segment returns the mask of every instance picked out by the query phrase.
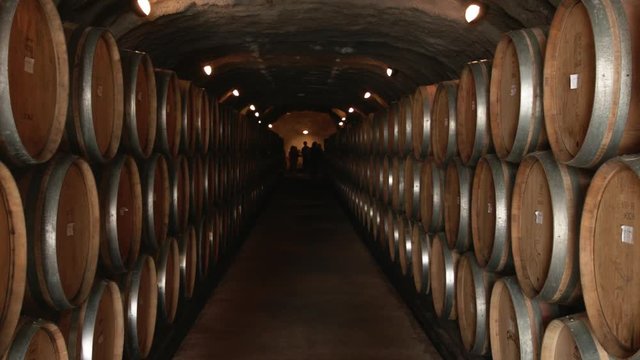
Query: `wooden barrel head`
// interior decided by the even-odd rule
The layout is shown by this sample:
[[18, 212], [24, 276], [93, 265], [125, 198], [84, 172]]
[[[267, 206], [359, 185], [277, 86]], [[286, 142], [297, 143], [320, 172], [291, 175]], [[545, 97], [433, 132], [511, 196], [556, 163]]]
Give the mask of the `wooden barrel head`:
[[182, 235], [180, 246], [180, 270], [181, 278], [180, 282], [183, 286], [183, 295], [186, 299], [190, 299], [193, 295], [195, 287], [198, 259], [198, 247], [196, 237], [196, 232], [193, 226], [190, 226], [188, 230]]
[[494, 244], [496, 216], [495, 212], [496, 206], [496, 193], [494, 181], [490, 166], [487, 161], [481, 159], [476, 168], [473, 181], [472, 210], [472, 225], [474, 248], [477, 260], [481, 266], [486, 266], [492, 255]]
[[431, 249], [429, 266], [432, 298], [435, 312], [439, 317], [455, 320], [457, 315], [455, 300], [455, 288], [456, 268], [459, 256], [457, 252], [449, 250], [446, 244], [445, 234], [441, 233], [433, 237]]
[[499, 135], [494, 137], [494, 142], [496, 145], [496, 149], [502, 157], [509, 153], [513, 147], [517, 131], [520, 112], [521, 100], [520, 96], [521, 90], [521, 79], [519, 61], [516, 47], [511, 37], [505, 34], [499, 43], [493, 63], [491, 86], [491, 108], [495, 113], [491, 128], [496, 127], [495, 133]]
[[437, 231], [441, 229], [443, 225], [443, 211], [444, 173], [442, 169], [438, 167], [433, 159], [428, 159], [422, 163], [420, 186], [420, 214], [423, 226], [430, 231]]
[[156, 132], [157, 118], [156, 107], [157, 109], [156, 98], [156, 86], [153, 66], [149, 56], [144, 54], [136, 72], [135, 107], [136, 124], [138, 139], [143, 155], [148, 156], [153, 149]]
[[124, 337], [123, 311], [120, 293], [117, 287], [114, 283], [110, 283], [111, 285], [106, 287], [105, 292], [100, 300], [96, 314], [95, 323], [93, 330], [93, 344], [92, 359], [99, 359], [110, 360], [122, 356]]
[[169, 187], [168, 168], [163, 156], [159, 156], [156, 163], [154, 170], [153, 199], [153, 211], [154, 215], [153, 224], [157, 243], [161, 243], [166, 236], [168, 226], [169, 204]]
[[412, 274], [416, 291], [420, 294], [425, 294], [430, 292], [430, 280], [429, 276], [430, 272], [430, 262], [431, 240], [430, 236], [425, 231], [420, 223], [416, 223], [412, 229], [412, 237], [411, 241], [412, 249]]
[[550, 322], [546, 329], [542, 343], [541, 356], [542, 359], [558, 360], [563, 359], [581, 359], [590, 358], [606, 360], [611, 358], [602, 347], [596, 339], [586, 313], [580, 313], [559, 318]]
[[175, 72], [168, 70], [155, 70], [155, 74], [157, 91], [157, 122], [155, 147], [157, 151], [161, 152], [168, 156], [175, 157], [180, 150], [182, 125], [182, 103], [180, 93], [180, 86], [179, 81]]
[[206, 90], [202, 89], [201, 93], [202, 97], [201, 104], [201, 118], [200, 141], [200, 150], [201, 154], [207, 154], [209, 149], [210, 144], [211, 122], [211, 109], [209, 96]]
[[473, 347], [476, 337], [477, 312], [476, 303], [476, 291], [473, 270], [470, 265], [468, 257], [463, 256], [460, 260], [458, 265], [456, 283], [456, 299], [458, 320], [458, 324], [462, 341], [466, 349], [469, 350]]
[[157, 279], [155, 263], [150, 256], [143, 255], [138, 261], [132, 271], [128, 274], [123, 291], [123, 296], [125, 296], [125, 305], [127, 313], [126, 336], [126, 345], [127, 353], [129, 358], [146, 358], [149, 354], [154, 338], [157, 312], [158, 290]]
[[416, 159], [423, 159], [430, 155], [432, 151], [431, 144], [431, 109], [437, 86], [436, 85], [420, 86], [414, 93], [412, 119], [412, 131], [413, 151]]
[[520, 339], [518, 329], [518, 320], [516, 314], [516, 310], [509, 291], [502, 281], [498, 281], [494, 286], [491, 297], [491, 302], [489, 315], [490, 317], [490, 324], [491, 352], [494, 359], [521, 359], [520, 344]]
[[460, 224], [460, 204], [461, 200], [460, 187], [460, 179], [455, 162], [450, 162], [447, 167], [446, 170], [444, 190], [444, 214], [445, 232], [449, 248], [451, 249], [455, 248], [458, 237], [458, 233]]
[[180, 253], [178, 245], [174, 238], [167, 238], [163, 245], [158, 257], [157, 264], [158, 297], [160, 314], [164, 322], [170, 324], [175, 320], [180, 292]]
[[126, 264], [133, 264], [139, 253], [141, 232], [142, 212], [141, 190], [140, 179], [137, 166], [133, 159], [127, 158], [121, 172], [118, 186], [117, 201], [117, 213], [118, 239], [121, 257], [124, 259]]
[[67, 347], [63, 335], [58, 327], [53, 323], [40, 319], [33, 320], [25, 317], [20, 319], [19, 324], [13, 337], [13, 342], [9, 350], [2, 358], [8, 360], [16, 359], [31, 360], [63, 360], [68, 359]]

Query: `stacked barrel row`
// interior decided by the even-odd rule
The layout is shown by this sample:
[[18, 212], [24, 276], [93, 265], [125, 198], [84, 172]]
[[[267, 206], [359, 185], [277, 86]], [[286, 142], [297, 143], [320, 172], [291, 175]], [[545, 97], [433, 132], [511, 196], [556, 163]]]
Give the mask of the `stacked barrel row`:
[[166, 341], [172, 325], [194, 302], [190, 299], [211, 287], [220, 264], [238, 242], [282, 166], [281, 139], [230, 109], [222, 106], [203, 89], [167, 70], [155, 69], [148, 54], [118, 48], [115, 39], [107, 29], [62, 23], [51, 0], [8, 0], [0, 8], [0, 61], [3, 65], [0, 71], [0, 153], [4, 161], [0, 168], [0, 357], [10, 359], [74, 358], [89, 359], [144, 358]]
[[392, 105], [388, 110], [349, 126], [331, 139], [329, 151], [338, 190], [367, 235], [383, 249], [407, 282], [413, 282], [417, 296], [431, 298], [434, 312], [442, 319], [457, 320], [461, 340], [469, 354], [491, 355], [496, 359], [626, 358], [640, 355], [640, 244], [636, 237], [640, 219], [634, 215], [640, 200], [640, 144], [639, 128], [640, 62], [633, 56], [640, 47], [640, 23], [631, 2], [566, 0], [560, 3], [548, 33], [542, 29], [523, 29], [505, 34], [497, 47], [493, 61], [474, 61], [463, 66], [459, 79], [423, 87]]

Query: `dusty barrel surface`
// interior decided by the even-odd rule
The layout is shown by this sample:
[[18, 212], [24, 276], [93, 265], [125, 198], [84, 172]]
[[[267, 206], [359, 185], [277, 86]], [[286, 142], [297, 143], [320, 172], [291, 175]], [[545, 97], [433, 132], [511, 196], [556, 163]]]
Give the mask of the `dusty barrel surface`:
[[413, 153], [416, 159], [423, 159], [432, 154], [431, 145], [431, 110], [437, 86], [435, 85], [429, 85], [427, 86], [420, 86], [415, 92], [413, 101], [412, 122], [412, 133]]
[[512, 198], [511, 216], [512, 248], [516, 273], [520, 285], [527, 296], [548, 302], [570, 304], [581, 296], [578, 252], [579, 238], [579, 224], [584, 195], [591, 177], [584, 171], [557, 163], [550, 152], [536, 152], [525, 157], [517, 172]]
[[607, 360], [611, 359], [595, 337], [593, 330], [585, 313], [580, 313], [559, 318], [550, 322], [546, 328], [542, 342], [541, 355], [542, 359], [556, 360], [567, 359], [596, 359]]
[[407, 156], [404, 163], [404, 210], [408, 217], [415, 220], [420, 220], [420, 181], [422, 162], [414, 160], [412, 156]]
[[445, 174], [444, 197], [444, 226], [449, 248], [456, 249], [461, 253], [469, 250], [472, 246], [471, 231], [470, 227], [471, 205], [471, 191], [473, 175], [473, 169], [464, 166], [460, 160], [456, 158], [447, 165]]
[[108, 29], [93, 27], [81, 28], [70, 24], [66, 24], [68, 36], [69, 56], [71, 68], [71, 87], [65, 134], [65, 138], [70, 149], [86, 157], [92, 162], [104, 163], [113, 158], [116, 154], [120, 145], [123, 126], [124, 105], [123, 94], [123, 77], [120, 54], [116, 41]]
[[55, 6], [51, 1], [25, 0], [13, 0], [4, 2], [0, 15], [1, 22], [0, 29], [0, 61], [1, 67], [0, 76], [4, 90], [0, 95], [0, 131], [3, 135], [3, 140], [0, 144], [0, 149], [4, 157], [11, 162], [18, 165], [41, 163], [51, 158], [56, 151], [63, 135], [69, 94], [69, 68], [66, 43], [62, 24]]
[[456, 128], [456, 141], [459, 157], [465, 165], [475, 165], [481, 156], [493, 151], [489, 114], [489, 94], [491, 71], [491, 62], [487, 60], [469, 62], [464, 66], [460, 76], [456, 108], [457, 123]]
[[180, 263], [180, 282], [183, 296], [187, 299], [191, 299], [195, 288], [198, 262], [198, 246], [196, 236], [196, 229], [192, 226], [190, 226], [183, 234], [180, 239], [179, 245]]
[[141, 165], [142, 192], [143, 202], [143, 237], [144, 243], [149, 251], [155, 252], [166, 238], [168, 229], [170, 200], [170, 182], [167, 162], [163, 156], [159, 154], [154, 154]]
[[175, 72], [168, 70], [163, 70], [157, 69], [155, 73], [157, 92], [157, 120], [155, 150], [167, 156], [175, 157], [179, 152], [181, 143], [182, 121], [182, 105], [179, 80]]
[[544, 31], [538, 28], [532, 28], [512, 31], [504, 35], [498, 44], [493, 62], [490, 89], [490, 118], [492, 138], [496, 153], [501, 159], [513, 162], [518, 162], [527, 154], [534, 151], [549, 148], [544, 123], [542, 96], [543, 80], [543, 66], [546, 44], [546, 37]]
[[430, 273], [431, 291], [435, 313], [441, 318], [452, 320], [457, 319], [456, 296], [456, 278], [457, 266], [460, 255], [454, 250], [448, 248], [444, 233], [440, 233], [433, 236], [431, 247], [429, 269]]
[[430, 292], [430, 262], [431, 240], [430, 235], [426, 233], [420, 223], [416, 223], [412, 229], [411, 243], [412, 245], [412, 274], [416, 291], [420, 294], [426, 294]]
[[187, 228], [189, 217], [190, 191], [190, 180], [189, 165], [186, 158], [181, 155], [173, 160], [169, 169], [170, 187], [169, 221], [172, 234], [176, 235], [181, 233]]
[[142, 195], [140, 175], [135, 161], [130, 156], [122, 155], [98, 171], [98, 192], [100, 203], [101, 220], [100, 225], [100, 257], [102, 265], [112, 274], [118, 274], [126, 272], [135, 262], [140, 251], [142, 228]]
[[70, 359], [117, 359], [122, 358], [124, 341], [124, 318], [122, 298], [117, 284], [111, 281], [97, 279], [86, 302], [79, 307], [62, 313], [59, 321], [60, 329], [65, 338]]
[[32, 319], [24, 317], [20, 319], [10, 347], [8, 351], [2, 358], [8, 360], [16, 359], [33, 360], [66, 360], [69, 358], [64, 337], [59, 328], [54, 324], [42, 319]]
[[469, 252], [461, 256], [458, 264], [456, 276], [456, 301], [458, 320], [458, 325], [463, 344], [467, 351], [473, 354], [480, 355], [484, 355], [488, 354], [490, 350], [489, 335], [489, 310], [491, 291], [496, 278], [495, 274], [485, 271], [479, 267], [473, 253]]
[[154, 70], [150, 57], [145, 53], [127, 50], [121, 51], [124, 82], [124, 121], [122, 138], [124, 147], [135, 156], [139, 158], [147, 158], [153, 150], [155, 145], [157, 122], [157, 94]]
[[579, 167], [593, 167], [616, 155], [640, 152], [640, 66], [634, 57], [640, 50], [640, 24], [635, 3], [626, 1], [564, 0], [558, 7], [550, 27], [544, 66], [544, 109], [546, 129], [554, 155], [560, 162]]
[[60, 311], [80, 305], [89, 294], [98, 263], [100, 236], [99, 201], [94, 177], [89, 166], [84, 160], [72, 155], [60, 155], [45, 165], [36, 168], [18, 177], [18, 183], [25, 210], [25, 216], [28, 244], [28, 269], [27, 273], [28, 285], [27, 297], [35, 302], [36, 306], [49, 308]]
[[149, 355], [153, 342], [155, 330], [157, 312], [158, 290], [156, 268], [153, 258], [147, 255], [142, 255], [137, 261], [132, 269], [120, 283], [123, 303], [125, 334], [125, 349], [126, 353], [129, 358], [145, 358]]
[[439, 167], [433, 159], [429, 158], [423, 162], [421, 170], [420, 183], [420, 209], [421, 221], [426, 231], [434, 232], [442, 229], [444, 218], [443, 210], [444, 206], [444, 173], [443, 169]]
[[544, 328], [559, 312], [557, 306], [551, 305], [527, 298], [522, 292], [514, 277], [507, 277], [496, 280], [491, 295], [489, 317], [491, 352], [494, 359], [539, 359]]
[[175, 319], [180, 291], [180, 253], [177, 241], [174, 238], [170, 237], [164, 241], [156, 259], [157, 280], [158, 290], [158, 309], [159, 317], [163, 323], [171, 324]]
[[615, 158], [605, 163], [595, 174], [586, 195], [581, 219], [579, 252], [581, 279], [584, 300], [588, 316], [598, 340], [609, 353], [617, 357], [623, 358], [631, 356], [640, 350], [640, 312], [637, 305], [636, 294], [640, 293], [640, 264], [637, 260], [640, 256], [640, 243], [637, 239], [637, 230], [640, 226], [640, 217], [636, 215], [636, 210], [640, 208], [640, 159], [637, 155]]
[[457, 154], [456, 135], [457, 118], [456, 109], [456, 105], [458, 89], [458, 80], [455, 81], [447, 81], [439, 83], [435, 95], [431, 112], [431, 144], [434, 158], [438, 164], [442, 165]]
[[481, 267], [485, 267], [491, 271], [499, 272], [511, 270], [513, 263], [511, 247], [510, 215], [511, 207], [511, 199], [516, 169], [513, 165], [499, 159], [494, 155], [487, 155], [478, 162], [475, 171], [472, 186], [471, 215], [471, 224], [474, 252]]

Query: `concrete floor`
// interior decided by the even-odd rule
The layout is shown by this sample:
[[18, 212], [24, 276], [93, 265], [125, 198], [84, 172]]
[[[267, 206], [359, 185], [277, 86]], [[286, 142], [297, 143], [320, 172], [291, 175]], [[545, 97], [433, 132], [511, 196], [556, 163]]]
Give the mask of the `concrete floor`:
[[378, 267], [357, 235], [328, 187], [308, 180], [287, 178], [274, 195], [235, 261], [199, 316], [176, 355], [176, 359], [262, 359], [266, 360], [339, 359], [388, 360], [399, 359], [441, 359], [435, 349]]

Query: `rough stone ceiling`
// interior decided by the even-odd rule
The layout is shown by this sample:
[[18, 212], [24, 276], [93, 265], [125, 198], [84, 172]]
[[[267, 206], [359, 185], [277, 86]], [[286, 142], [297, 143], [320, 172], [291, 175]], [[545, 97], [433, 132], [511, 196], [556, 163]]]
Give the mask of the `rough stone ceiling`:
[[[110, 27], [118, 39], [121, 47], [149, 52], [156, 67], [175, 69], [182, 78], [194, 80], [220, 98], [232, 88], [241, 90], [241, 97], [228, 99], [227, 103], [240, 109], [252, 102], [262, 109], [271, 108], [269, 115], [273, 119], [286, 112], [296, 110], [312, 110], [328, 112], [333, 108], [345, 109], [352, 105], [365, 114], [378, 110], [382, 105], [375, 101], [362, 99], [363, 92], [371, 91], [389, 103], [413, 91], [417, 86], [455, 78], [465, 62], [491, 57], [502, 33], [517, 28], [549, 25], [555, 9], [553, 0], [485, 0], [490, 11], [479, 25], [469, 25], [464, 22], [465, 1], [457, 0], [160, 0], [153, 2], [152, 16], [142, 19], [127, 11], [122, 0], [104, 0], [88, 1], [61, 0], [62, 19]], [[202, 66], [207, 63], [214, 65], [214, 75], [208, 79], [202, 72]], [[387, 65], [399, 71], [395, 77], [388, 78], [385, 73]]]

